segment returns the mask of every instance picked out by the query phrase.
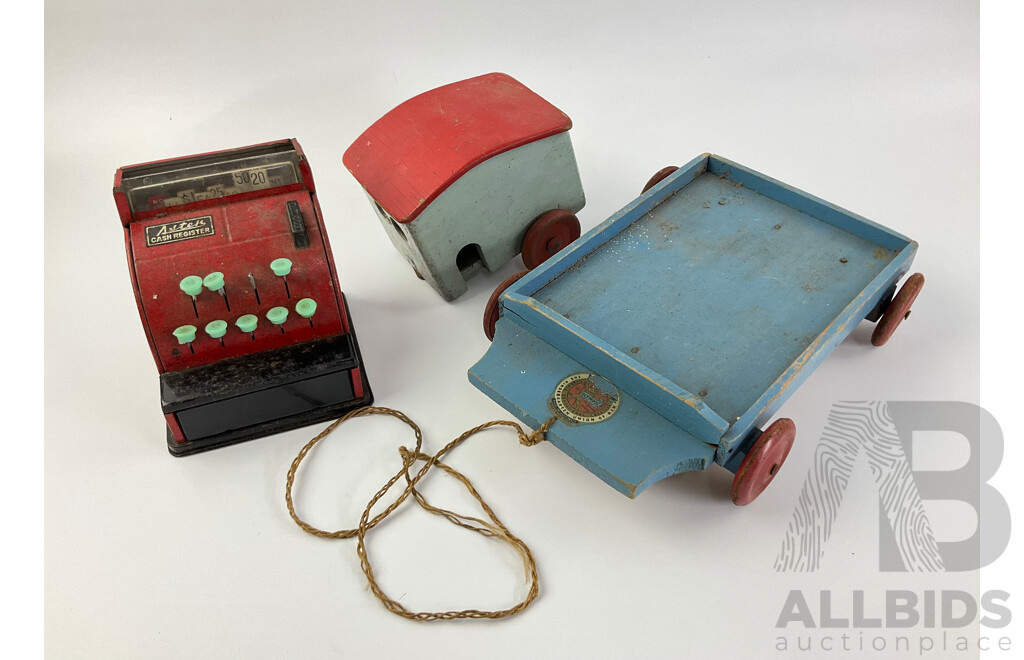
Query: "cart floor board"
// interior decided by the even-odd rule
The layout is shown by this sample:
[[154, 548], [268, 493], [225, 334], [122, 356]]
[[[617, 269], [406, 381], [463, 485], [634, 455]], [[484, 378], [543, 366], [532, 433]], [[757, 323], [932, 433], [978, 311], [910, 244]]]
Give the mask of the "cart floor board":
[[[620, 392], [620, 406], [613, 416], [599, 423], [571, 425], [560, 419], [547, 432], [546, 439], [617, 490], [633, 498], [654, 482], [676, 473], [707, 468], [713, 460], [717, 448], [698, 440], [628, 395]], [[499, 319], [495, 342], [481, 360], [470, 369], [469, 376], [474, 385], [524, 423], [536, 428], [553, 415], [549, 402], [558, 383], [569, 375], [590, 371], [582, 365], [506, 319]]]
[[704, 173], [532, 296], [542, 303], [693, 394], [701, 393], [706, 403], [727, 421], [743, 415], [833, 320], [894, 258], [896, 253], [715, 174]]

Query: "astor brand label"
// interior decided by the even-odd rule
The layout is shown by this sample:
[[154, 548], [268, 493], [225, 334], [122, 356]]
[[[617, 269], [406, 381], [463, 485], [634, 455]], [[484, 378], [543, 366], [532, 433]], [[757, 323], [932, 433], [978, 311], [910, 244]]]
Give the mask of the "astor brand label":
[[146, 226], [145, 231], [146, 247], [152, 247], [169, 243], [211, 236], [216, 233], [213, 217], [209, 215], [200, 217]]
[[597, 423], [609, 418], [618, 410], [620, 398], [617, 388], [608, 380], [595, 374], [585, 373], [577, 373], [567, 377], [560, 382], [554, 392], [553, 403], [556, 410], [569, 420], [580, 423]]

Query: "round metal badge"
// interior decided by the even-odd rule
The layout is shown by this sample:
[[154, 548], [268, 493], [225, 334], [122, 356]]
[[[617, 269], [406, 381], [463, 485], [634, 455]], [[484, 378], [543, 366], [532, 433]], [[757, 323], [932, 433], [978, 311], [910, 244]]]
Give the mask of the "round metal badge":
[[569, 420], [580, 423], [599, 423], [609, 418], [619, 409], [620, 397], [617, 388], [608, 380], [595, 374], [587, 373], [577, 373], [564, 378], [556, 387], [553, 399], [554, 406], [558, 412]]

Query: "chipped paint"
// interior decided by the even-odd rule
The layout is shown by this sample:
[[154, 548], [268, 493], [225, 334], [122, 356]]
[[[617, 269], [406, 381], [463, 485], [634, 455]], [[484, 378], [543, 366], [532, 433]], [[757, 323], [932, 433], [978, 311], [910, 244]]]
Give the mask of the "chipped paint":
[[[917, 244], [894, 232], [764, 176], [713, 156], [704, 162], [696, 159], [673, 176], [671, 183], [648, 191], [508, 290], [500, 301], [507, 320], [559, 351], [614, 382], [622, 391], [640, 400], [644, 405], [717, 450], [715, 460], [723, 463], [758, 424], [768, 420], [792, 392], [878, 302], [882, 295], [913, 259]], [[711, 206], [709, 213], [699, 212], [705, 223], [715, 219], [753, 217], [762, 222], [756, 231], [746, 235], [750, 240], [797, 241], [816, 235], [808, 223], [850, 235], [862, 243], [838, 242], [832, 251], [822, 251], [813, 274], [803, 273], [786, 291], [798, 293], [798, 303], [817, 301], [822, 325], [800, 326], [784, 334], [784, 369], [767, 373], [765, 392], [757, 396], [762, 380], [751, 397], [723, 415], [702, 399], [722, 397], [724, 391], [714, 379], [690, 382], [638, 361], [643, 358], [652, 365], [650, 346], [627, 334], [610, 339], [593, 320], [602, 316], [585, 316], [586, 308], [564, 306], [551, 290], [540, 292], [563, 276], [580, 279], [589, 263], [586, 283], [596, 297], [609, 294], [611, 273], [601, 270], [629, 251], [649, 260], [655, 253], [650, 248], [665, 248], [672, 238], [695, 246], [704, 239], [709, 260], [717, 261], [735, 254], [731, 225], [727, 233], [694, 236], [673, 213], [683, 189], [706, 171], [746, 190], [731, 189], [723, 196], [690, 194], [691, 214]], [[801, 215], [755, 216], [755, 196], [776, 194]], [[693, 354], [690, 349], [676, 359], [684, 365], [702, 357], [701, 351], [729, 354], [729, 342], [716, 346], [711, 342]], [[613, 308], [634, 324], [646, 298], [639, 296]], [[644, 484], [629, 478], [612, 485], [635, 494]], [[757, 281], [770, 294], [782, 290], [764, 277]], [[567, 300], [578, 300], [579, 290], [562, 288]], [[615, 241], [646, 216], [648, 224]], [[836, 297], [834, 281], [847, 282], [841, 297]], [[683, 261], [678, 268], [700, 267]], [[763, 310], [772, 309], [769, 295]], [[681, 382], [698, 392], [696, 397]]]

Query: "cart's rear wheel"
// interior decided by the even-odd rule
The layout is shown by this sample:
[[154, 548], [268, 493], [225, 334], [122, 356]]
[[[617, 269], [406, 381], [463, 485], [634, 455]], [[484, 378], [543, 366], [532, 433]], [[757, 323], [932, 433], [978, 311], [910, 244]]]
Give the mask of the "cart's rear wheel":
[[668, 166], [655, 173], [648, 181], [642, 189], [643, 194], [673, 173], [679, 169], [677, 166]]
[[524, 264], [529, 270], [535, 268], [579, 237], [582, 232], [578, 218], [571, 211], [563, 209], [554, 209], [539, 216], [529, 227], [524, 237], [521, 248], [521, 252]]
[[771, 424], [755, 442], [743, 460], [733, 479], [731, 493], [734, 504], [742, 506], [749, 504], [759, 496], [772, 481], [786, 459], [794, 442], [796, 431], [795, 423], [790, 418], [780, 418]]
[[492, 293], [486, 304], [483, 317], [483, 326], [485, 334], [488, 340], [493, 340], [496, 324], [499, 318], [499, 300], [502, 293], [514, 283], [526, 275], [530, 271], [524, 270], [508, 277], [499, 284]]
[[902, 322], [910, 316], [912, 306], [924, 285], [925, 279], [921, 273], [915, 273], [908, 278], [894, 297], [877, 323], [871, 338], [872, 344], [876, 346], [882, 346], [889, 340]]

